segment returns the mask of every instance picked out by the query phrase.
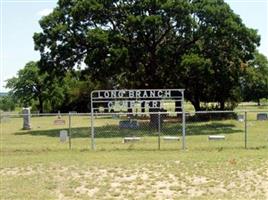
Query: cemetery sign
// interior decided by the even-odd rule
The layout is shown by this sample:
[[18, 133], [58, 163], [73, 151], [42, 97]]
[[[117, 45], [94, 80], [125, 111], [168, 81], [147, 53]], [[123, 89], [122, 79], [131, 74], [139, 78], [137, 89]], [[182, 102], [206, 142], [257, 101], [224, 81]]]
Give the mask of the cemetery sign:
[[[97, 112], [99, 112], [99, 108], [103, 107], [105, 111], [105, 115], [110, 113], [115, 112], [115, 108], [121, 107], [125, 108], [125, 112], [129, 112], [129, 109], [133, 109], [136, 105], [139, 105], [139, 108], [143, 109], [147, 108], [146, 113], [151, 114], [155, 112], [161, 113], [162, 112], [167, 112], [161, 108], [163, 108], [162, 102], [170, 102], [175, 103], [175, 111], [179, 109], [182, 115], [182, 134], [183, 138], [182, 143], [183, 149], [185, 149], [185, 113], [183, 105], [184, 99], [184, 89], [133, 89], [129, 90], [95, 90], [91, 92], [91, 145], [92, 149], [95, 149], [94, 134], [94, 119]], [[101, 112], [97, 114], [102, 114]]]
[[[165, 100], [165, 102], [169, 101], [176, 102], [183, 102], [184, 94], [183, 96], [184, 90], [180, 89], [152, 89], [146, 90], [143, 89], [139, 90], [99, 90], [91, 92], [91, 108], [93, 112], [97, 112], [100, 105], [106, 110], [110, 112], [116, 105], [125, 108], [130, 109], [134, 108], [136, 104], [142, 105], [141, 108], [152, 108], [161, 109], [161, 101]], [[181, 108], [182, 104], [176, 108]]]

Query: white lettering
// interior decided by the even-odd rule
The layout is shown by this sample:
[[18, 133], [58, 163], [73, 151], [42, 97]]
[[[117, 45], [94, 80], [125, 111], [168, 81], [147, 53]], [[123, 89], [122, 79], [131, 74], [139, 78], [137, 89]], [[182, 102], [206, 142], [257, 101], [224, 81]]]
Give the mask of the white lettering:
[[107, 98], [109, 98], [109, 91], [105, 91], [104, 93], [104, 97]]
[[117, 97], [116, 92], [117, 91], [111, 91], [111, 96], [112, 98], [116, 98]]
[[143, 107], [150, 107], [150, 102], [149, 101], [145, 101], [145, 106]]
[[123, 98], [125, 91], [119, 91], [118, 96], [119, 98]]
[[157, 91], [157, 95], [158, 97], [162, 97], [163, 90], [162, 92], [162, 90], [158, 90], [160, 91]]
[[128, 101], [123, 101], [122, 106], [124, 107], [128, 107]]
[[158, 102], [157, 101], [153, 101], [152, 103], [152, 107], [155, 108], [159, 107], [157, 105]]
[[134, 98], [134, 91], [129, 91], [129, 98]]
[[140, 91], [136, 91], [136, 98], [140, 98], [141, 92]]
[[165, 97], [168, 98], [168, 97], [171, 98], [171, 91], [169, 90], [167, 90], [165, 94]]
[[130, 101], [129, 106], [129, 108], [134, 108], [135, 104], [135, 101]]
[[109, 101], [108, 104], [108, 108], [111, 109], [113, 105], [113, 102]]
[[93, 101], [93, 103], [97, 102], [99, 100], [94, 101], [95, 99], [99, 98], [100, 102], [104, 102], [107, 103], [107, 107], [109, 110], [114, 109], [118, 109], [135, 108], [136, 104], [142, 104], [142, 107], [147, 109], [148, 108], [160, 108], [163, 98], [170, 99], [172, 98], [173, 92], [177, 90], [169, 90], [167, 89], [157, 90], [151, 89], [153, 90], [118, 90], [96, 91], [93, 96], [94, 97]]
[[143, 96], [143, 98], [148, 98], [147, 91], [144, 91]]
[[155, 91], [150, 91], [150, 97], [153, 97], [151, 98], [155, 97]]
[[102, 96], [100, 91], [98, 91], [98, 98], [103, 98], [103, 96]]

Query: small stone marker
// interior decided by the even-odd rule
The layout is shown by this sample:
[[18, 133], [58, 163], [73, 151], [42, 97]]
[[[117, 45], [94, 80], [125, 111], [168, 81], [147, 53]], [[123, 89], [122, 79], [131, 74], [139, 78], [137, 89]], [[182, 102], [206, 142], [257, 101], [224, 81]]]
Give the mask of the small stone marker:
[[239, 122], [243, 122], [244, 120], [244, 115], [239, 115], [238, 114], [237, 119]]
[[119, 124], [119, 128], [122, 129], [124, 128], [129, 129], [138, 129], [139, 127], [138, 121], [136, 120], [122, 120], [124, 121], [120, 121]]
[[127, 137], [123, 138], [123, 141], [121, 142], [125, 143], [130, 142], [135, 142], [140, 141], [140, 137]]
[[67, 130], [61, 130], [60, 133], [60, 142], [66, 142], [68, 139], [68, 134]]
[[209, 138], [207, 139], [212, 140], [225, 140], [225, 136], [223, 135], [211, 135], [207, 137]]
[[267, 120], [267, 113], [258, 113], [257, 116], [257, 120]]
[[23, 116], [23, 130], [29, 130], [31, 129], [30, 122], [30, 115], [31, 115], [30, 111], [30, 107], [26, 108], [23, 108], [22, 112]]
[[170, 141], [178, 141], [181, 139], [177, 136], [165, 136], [164, 135], [163, 140]]
[[61, 119], [58, 119], [54, 120], [54, 125], [65, 125], [65, 120]]
[[112, 119], [118, 119], [119, 117], [120, 116], [116, 114], [112, 114]]

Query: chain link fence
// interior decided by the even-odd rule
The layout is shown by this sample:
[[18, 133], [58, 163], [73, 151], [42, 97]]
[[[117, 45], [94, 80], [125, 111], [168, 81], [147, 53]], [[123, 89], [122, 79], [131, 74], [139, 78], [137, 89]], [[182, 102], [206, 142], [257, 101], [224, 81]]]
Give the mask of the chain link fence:
[[[98, 113], [94, 114], [94, 141], [96, 146], [96, 150], [128, 150], [132, 149], [139, 150], [178, 150], [182, 149], [182, 137], [183, 133], [182, 118], [182, 113], [169, 112], [165, 113], [154, 113], [156, 114], [141, 113], [132, 115], [120, 113]], [[264, 148], [268, 148], [268, 119], [267, 115], [268, 111], [257, 112], [253, 111], [238, 111], [236, 112], [189, 112], [185, 113], [186, 117], [186, 148], [189, 150], [204, 150], [217, 149], [220, 151], [223, 149], [246, 148], [251, 149]], [[91, 113], [71, 113], [53, 114], [31, 114], [31, 118], [30, 122], [31, 130], [22, 130], [23, 118], [22, 114], [1, 113], [1, 125], [3, 136], [10, 135], [15, 149], [16, 143], [25, 144], [25, 148], [30, 144], [35, 143], [35, 148], [75, 149], [86, 150], [91, 148]]]
[[181, 137], [182, 129], [182, 123], [181, 121], [182, 117], [182, 113], [171, 113], [137, 114], [133, 115], [127, 114], [104, 114], [98, 113], [100, 114], [95, 115], [94, 123], [94, 128], [96, 149], [140, 149], [144, 150], [155, 149], [180, 149], [181, 147], [180, 141]]

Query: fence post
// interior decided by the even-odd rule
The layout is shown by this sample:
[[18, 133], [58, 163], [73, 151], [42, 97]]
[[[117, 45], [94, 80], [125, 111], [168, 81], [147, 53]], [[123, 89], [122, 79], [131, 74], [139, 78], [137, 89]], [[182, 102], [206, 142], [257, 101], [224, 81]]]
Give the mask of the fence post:
[[69, 111], [69, 149], [71, 149], [71, 136], [72, 138], [71, 131], [71, 114]]
[[93, 111], [91, 111], [91, 149], [94, 150], [95, 150], [95, 146], [94, 135], [94, 121], [93, 117], [94, 117]]
[[244, 138], [245, 142], [245, 149], [247, 149], [247, 139], [248, 141], [247, 134], [247, 111], [245, 111], [245, 120], [244, 118], [245, 125], [244, 123], [245, 127], [245, 134]]
[[158, 112], [158, 150], [160, 150], [160, 141], [161, 127], [161, 121], [160, 116], [161, 118], [160, 112]]
[[186, 135], [185, 130], [185, 112], [183, 107], [182, 114], [182, 137], [183, 135], [182, 142], [182, 149], [185, 150], [186, 149], [186, 145], [185, 136]]

